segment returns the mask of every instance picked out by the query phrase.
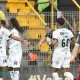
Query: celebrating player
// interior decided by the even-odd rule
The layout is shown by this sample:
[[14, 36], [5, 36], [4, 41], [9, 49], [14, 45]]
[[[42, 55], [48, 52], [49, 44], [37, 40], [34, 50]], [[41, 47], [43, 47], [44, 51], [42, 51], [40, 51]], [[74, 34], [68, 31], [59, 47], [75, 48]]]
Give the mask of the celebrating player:
[[13, 35], [10, 31], [3, 27], [1, 23], [1, 20], [5, 20], [5, 16], [3, 12], [1, 10], [0, 13], [0, 74], [1, 72], [0, 76], [0, 80], [3, 80], [3, 76], [7, 74], [4, 74], [3, 70], [4, 69], [2, 68], [7, 66], [7, 62], [6, 49], [6, 44], [8, 36], [10, 38], [12, 38], [21, 42], [23, 42], [27, 44], [29, 44], [27, 40], [24, 40], [18, 37]]
[[63, 26], [65, 21], [63, 20], [65, 19], [59, 18], [57, 20], [57, 27], [58, 29], [57, 30], [53, 32], [53, 39], [50, 43], [49, 41], [49, 45], [53, 45], [54, 47], [54, 49], [52, 61], [53, 73], [52, 72], [53, 77], [55, 80], [59, 80], [58, 71], [58, 69], [61, 69], [61, 66], [63, 68], [64, 76], [71, 80], [74, 80], [74, 76], [69, 72], [70, 64], [70, 55], [71, 57], [70, 48], [70, 42], [73, 41], [71, 42], [75, 43], [75, 39], [73, 33], [69, 30], [65, 28], [63, 28]]
[[[9, 53], [8, 64], [9, 70], [11, 77], [12, 80], [19, 80], [19, 72], [21, 61], [22, 55], [22, 51], [21, 42], [15, 40], [11, 38], [9, 40]], [[24, 32], [22, 28], [20, 27], [18, 22], [15, 18], [11, 18], [9, 22], [9, 25], [11, 30], [11, 34], [16, 35], [18, 37], [20, 37], [20, 32], [22, 34]]]
[[[71, 62], [74, 62], [76, 57], [78, 56], [76, 55], [80, 52], [78, 52], [80, 47], [80, 31], [79, 34], [77, 38], [77, 40], [74, 47], [73, 52], [72, 50]], [[78, 68], [78, 75], [76, 80], [80, 80], [80, 65]]]

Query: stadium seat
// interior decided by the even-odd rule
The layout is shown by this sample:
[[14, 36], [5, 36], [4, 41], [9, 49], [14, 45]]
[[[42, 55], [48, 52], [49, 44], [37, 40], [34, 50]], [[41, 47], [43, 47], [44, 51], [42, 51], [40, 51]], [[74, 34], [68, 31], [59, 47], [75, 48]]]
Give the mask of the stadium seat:
[[[26, 2], [25, 1], [21, 2], [18, 0], [8, 0], [7, 4], [6, 5], [6, 9], [9, 9], [10, 13], [13, 13], [20, 12], [18, 11], [23, 12], [25, 11], [26, 12], [30, 12], [30, 7], [26, 6]], [[22, 1], [23, 0], [21, 0], [21, 1]], [[16, 5], [18, 6], [15, 6]], [[12, 11], [13, 12], [11, 12], [11, 11]]]
[[27, 39], [32, 39], [30, 40], [39, 39], [38, 37], [38, 33], [32, 31], [28, 31], [26, 34]]
[[38, 20], [30, 20], [29, 23], [29, 28], [40, 28], [40, 21]]
[[28, 12], [29, 13], [31, 9], [29, 8], [31, 7], [21, 7], [19, 11], [19, 12], [23, 13], [27, 13]]
[[9, 2], [26, 2], [26, 0], [6, 0]]
[[14, 8], [10, 8], [12, 7], [8, 8], [6, 9], [8, 9], [10, 13], [17, 13], [17, 11], [16, 7]]
[[45, 35], [45, 30], [43, 29], [41, 29], [29, 28], [27, 33], [26, 34], [27, 38], [28, 36], [28, 40], [29, 38], [32, 39], [42, 39]]
[[29, 26], [28, 19], [27, 21], [27, 16], [25, 15], [20, 15], [15, 18], [18, 20], [18, 21], [21, 27], [22, 26]]
[[[29, 26], [29, 28], [39, 28], [44, 29], [45, 27], [46, 26], [42, 26], [42, 22], [40, 22], [39, 18], [36, 17], [38, 16], [31, 14], [29, 13], [31, 12], [27, 13], [19, 13], [18, 11], [18, 16], [16, 17], [18, 21], [19, 19], [19, 22], [22, 21], [24, 25], [25, 24], [27, 26]], [[22, 26], [22, 23], [19, 24]], [[36, 25], [36, 23], [37, 23], [37, 24]]]

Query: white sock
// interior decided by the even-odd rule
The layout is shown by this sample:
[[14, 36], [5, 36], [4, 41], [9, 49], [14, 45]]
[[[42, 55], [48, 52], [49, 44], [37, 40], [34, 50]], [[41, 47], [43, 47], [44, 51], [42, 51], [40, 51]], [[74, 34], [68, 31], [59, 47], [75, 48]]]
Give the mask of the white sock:
[[14, 69], [13, 71], [9, 71], [11, 78], [11, 80], [14, 80]]
[[65, 77], [71, 80], [74, 80], [74, 76], [69, 72], [65, 72], [64, 75]]
[[0, 80], [3, 80], [3, 78], [0, 78]]
[[19, 71], [14, 71], [14, 74], [15, 80], [19, 80]]
[[11, 80], [19, 80], [19, 71], [8, 71], [10, 72]]
[[52, 72], [53, 78], [53, 80], [59, 80], [59, 77], [57, 72], [53, 73]]

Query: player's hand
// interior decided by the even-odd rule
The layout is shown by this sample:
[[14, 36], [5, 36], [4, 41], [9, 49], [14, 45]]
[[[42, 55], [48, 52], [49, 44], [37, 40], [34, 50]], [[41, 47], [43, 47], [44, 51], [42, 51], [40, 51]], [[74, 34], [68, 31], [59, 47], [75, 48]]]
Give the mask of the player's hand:
[[42, 42], [39, 42], [38, 47], [40, 50], [41, 48]]
[[30, 42], [26, 40], [24, 40], [24, 42], [26, 45], [30, 45]]
[[70, 61], [71, 63], [75, 63], [75, 57], [73, 56], [71, 56]]

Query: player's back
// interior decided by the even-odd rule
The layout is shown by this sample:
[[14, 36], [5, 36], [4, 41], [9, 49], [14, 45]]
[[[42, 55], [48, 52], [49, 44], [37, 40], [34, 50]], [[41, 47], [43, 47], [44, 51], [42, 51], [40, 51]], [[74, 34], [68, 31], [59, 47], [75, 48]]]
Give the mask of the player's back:
[[73, 38], [73, 33], [69, 30], [65, 28], [60, 28], [62, 29], [57, 29], [57, 30], [53, 32], [53, 38], [56, 38], [58, 42], [57, 41], [57, 46], [56, 44], [55, 49], [57, 49], [66, 50], [64, 49], [70, 50], [70, 46], [71, 38]]

